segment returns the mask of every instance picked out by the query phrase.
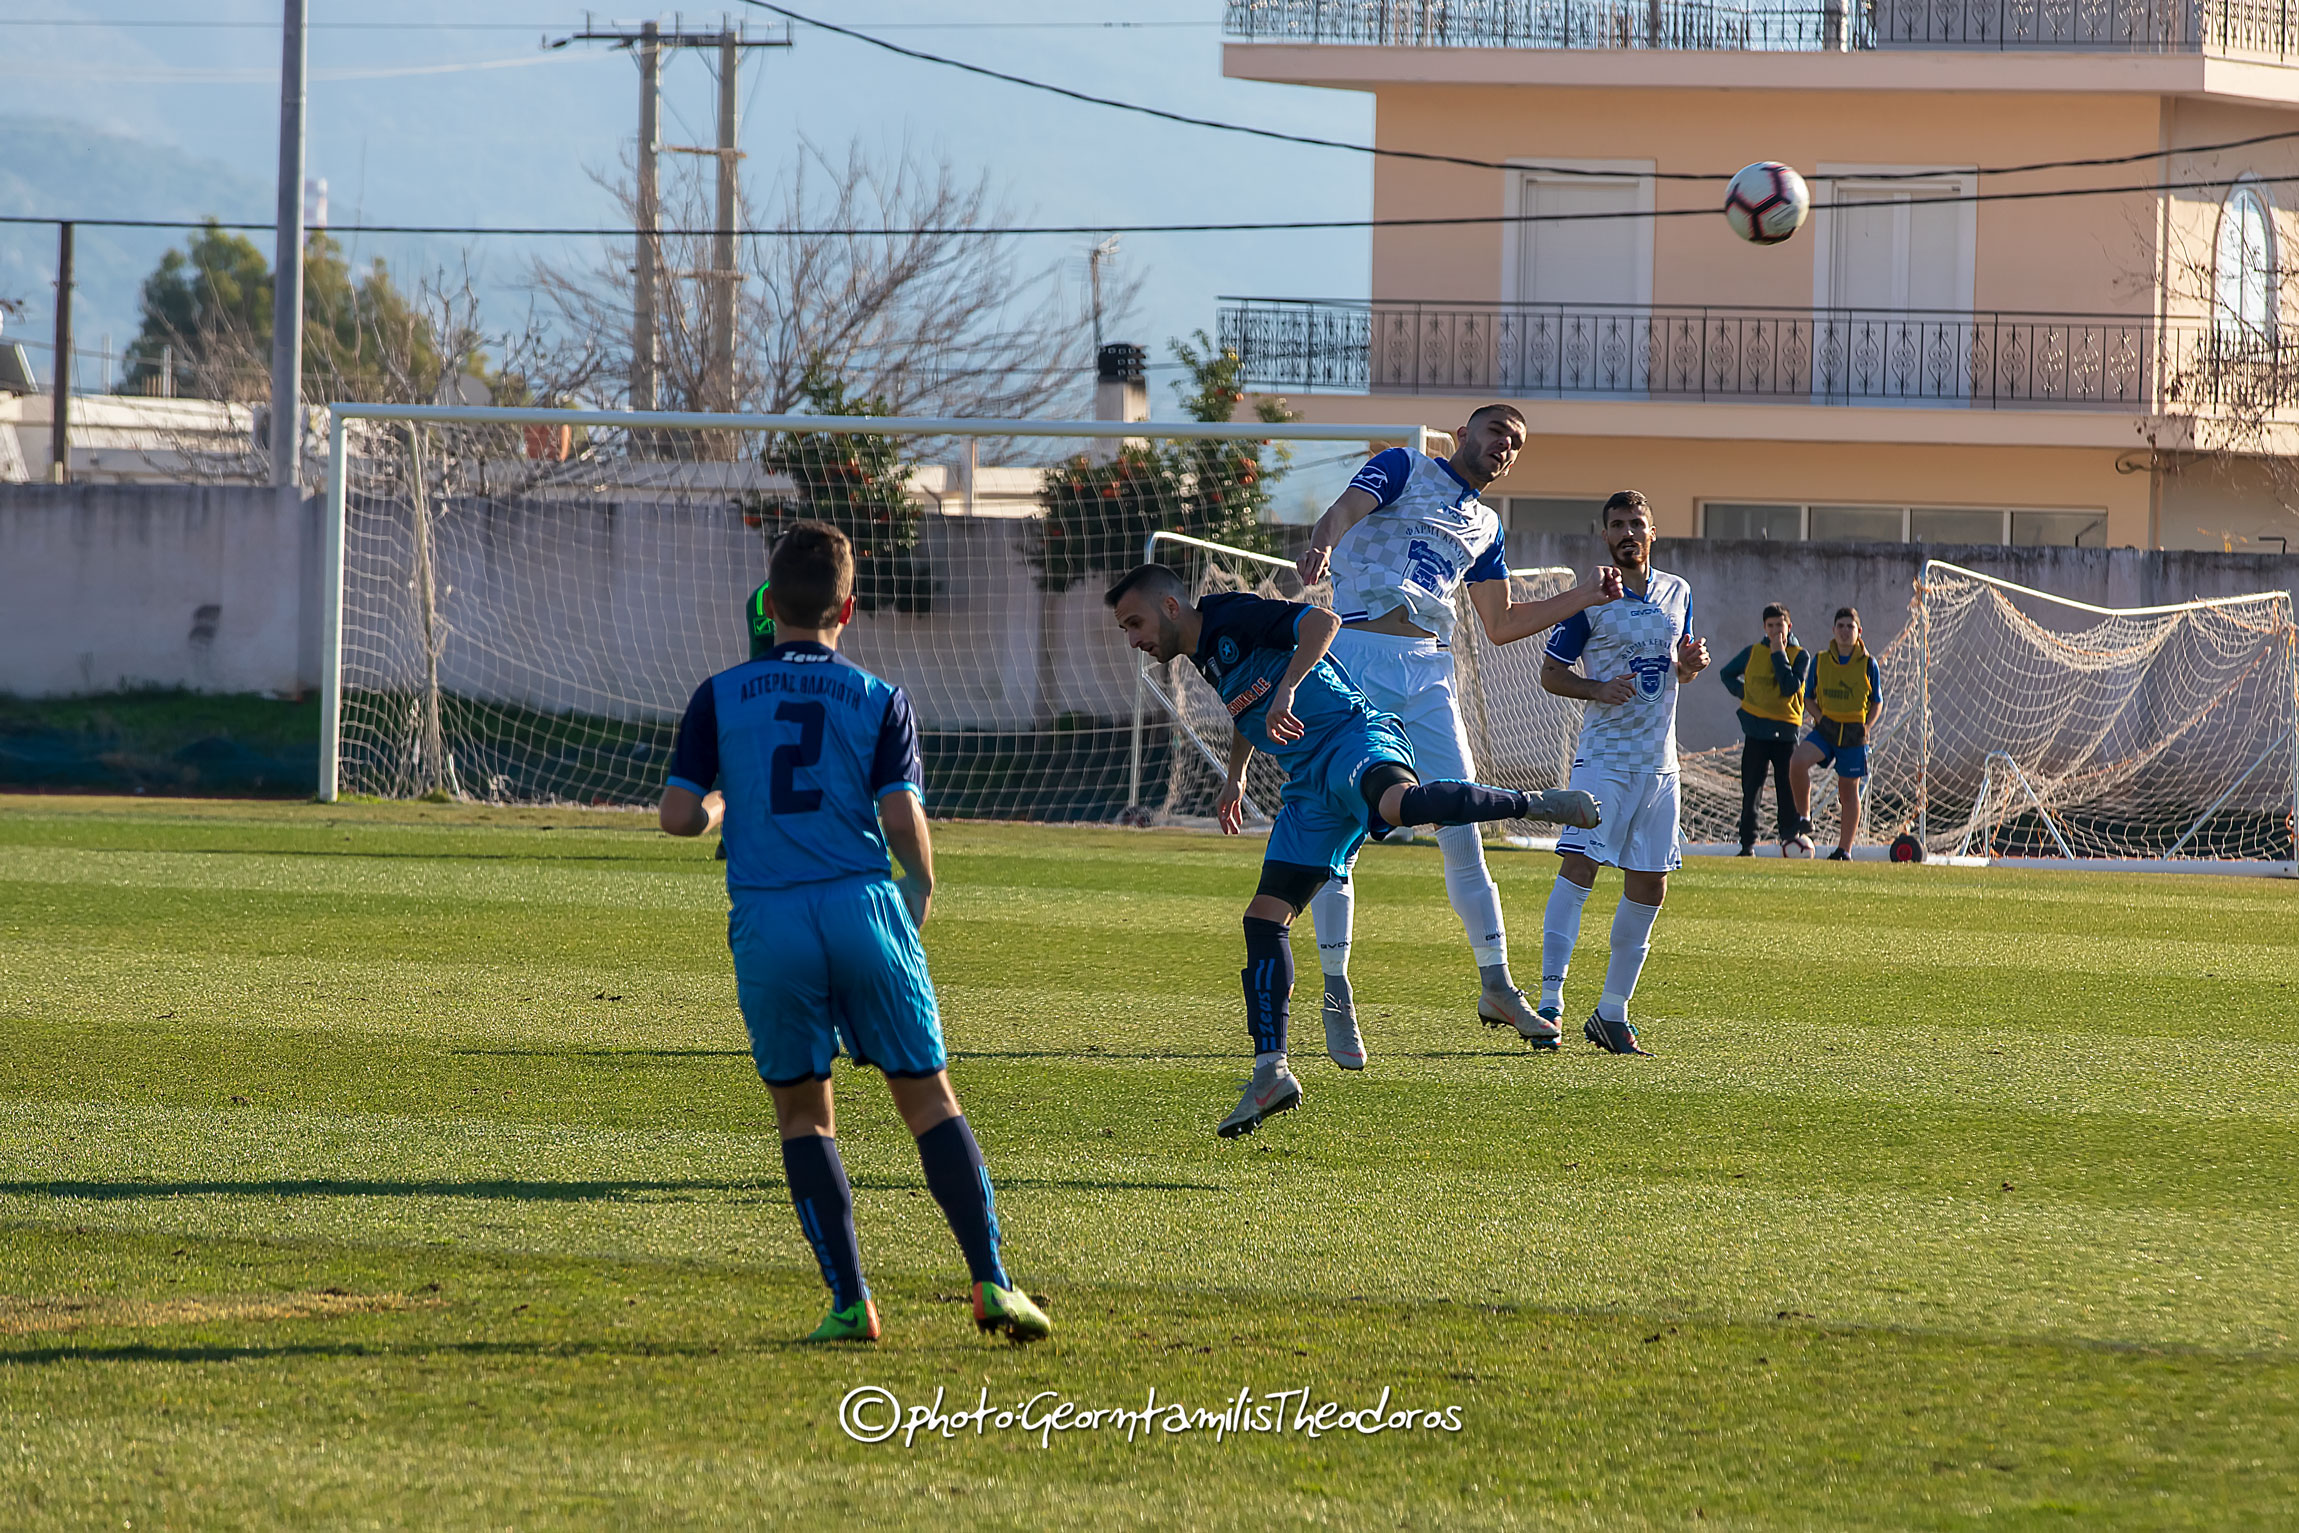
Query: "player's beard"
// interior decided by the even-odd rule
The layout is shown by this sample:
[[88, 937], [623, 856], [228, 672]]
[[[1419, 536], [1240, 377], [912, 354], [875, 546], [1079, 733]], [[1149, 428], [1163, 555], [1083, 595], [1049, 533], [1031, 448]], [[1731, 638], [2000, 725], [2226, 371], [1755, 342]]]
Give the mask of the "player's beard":
[[1649, 547], [1635, 540], [1624, 539], [1612, 545], [1616, 564], [1625, 575], [1642, 573], [1649, 569]]

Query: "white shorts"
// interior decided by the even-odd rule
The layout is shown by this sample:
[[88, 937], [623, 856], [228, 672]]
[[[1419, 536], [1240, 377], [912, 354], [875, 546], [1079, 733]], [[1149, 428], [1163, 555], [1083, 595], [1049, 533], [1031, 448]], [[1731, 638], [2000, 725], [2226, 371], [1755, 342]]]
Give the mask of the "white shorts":
[[1376, 708], [1399, 718], [1413, 750], [1415, 773], [1424, 781], [1473, 780], [1471, 750], [1456, 698], [1453, 651], [1432, 638], [1411, 638], [1344, 627], [1335, 637], [1329, 652]]
[[1598, 863], [1630, 871], [1667, 873], [1681, 866], [1679, 773], [1675, 772], [1623, 771], [1575, 760], [1568, 786], [1593, 793], [1600, 802], [1602, 823], [1595, 829], [1564, 828], [1558, 836], [1557, 853], [1579, 853]]

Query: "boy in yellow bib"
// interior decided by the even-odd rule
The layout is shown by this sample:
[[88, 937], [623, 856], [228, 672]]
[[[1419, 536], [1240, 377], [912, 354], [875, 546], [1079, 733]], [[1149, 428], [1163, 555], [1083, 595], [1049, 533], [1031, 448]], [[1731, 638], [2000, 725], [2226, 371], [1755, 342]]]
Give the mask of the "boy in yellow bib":
[[1839, 844], [1828, 860], [1848, 860], [1860, 821], [1860, 780], [1867, 775], [1867, 736], [1882, 711], [1879, 669], [1862, 642], [1859, 615], [1853, 607], [1837, 609], [1831, 644], [1815, 658], [1808, 700], [1820, 717], [1791, 760], [1800, 816], [1810, 816], [1810, 771], [1815, 765], [1832, 764], [1837, 774], [1840, 806]]
[[1742, 760], [1742, 806], [1738, 826], [1739, 856], [1752, 856], [1757, 836], [1757, 805], [1769, 770], [1775, 789], [1777, 830], [1784, 858], [1799, 844], [1807, 856], [1811, 848], [1797, 806], [1790, 768], [1806, 706], [1812, 668], [1811, 656], [1793, 640], [1789, 609], [1773, 602], [1762, 610], [1763, 641], [1746, 647], [1726, 663], [1720, 676], [1725, 687], [1739, 702], [1738, 718], [1744, 737]]

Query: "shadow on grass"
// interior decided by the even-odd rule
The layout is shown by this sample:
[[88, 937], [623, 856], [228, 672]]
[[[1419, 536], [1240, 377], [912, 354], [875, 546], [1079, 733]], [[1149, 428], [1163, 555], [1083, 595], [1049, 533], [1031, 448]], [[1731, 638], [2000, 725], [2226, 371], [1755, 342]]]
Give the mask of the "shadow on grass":
[[449, 1055], [476, 1057], [650, 1059], [719, 1058], [751, 1058], [750, 1050], [744, 1049], [667, 1048], [637, 1049], [591, 1048], [503, 1048], [459, 1047], [446, 1050]]
[[[697, 1194], [785, 1195], [787, 1187], [781, 1177], [749, 1180], [630, 1181], [533, 1181], [529, 1180], [407, 1181], [328, 1179], [233, 1181], [0, 1182], [0, 1196], [31, 1196], [108, 1201], [216, 1196], [298, 1198], [365, 1197], [445, 1197], [532, 1202], [697, 1201]], [[1220, 1192], [1222, 1186], [1182, 1182], [1000, 1178], [996, 1184], [1001, 1191], [1117, 1192]], [[926, 1185], [921, 1179], [853, 1178], [852, 1186], [864, 1191], [919, 1191]]]
[[522, 1360], [608, 1356], [639, 1358], [699, 1358], [730, 1352], [784, 1351], [804, 1343], [763, 1338], [728, 1344], [658, 1342], [618, 1343], [475, 1341], [422, 1344], [307, 1343], [264, 1345], [127, 1343], [104, 1346], [53, 1345], [21, 1350], [0, 1347], [0, 1368], [78, 1362], [229, 1363], [243, 1361], [307, 1358], [352, 1358], [497, 1357]]

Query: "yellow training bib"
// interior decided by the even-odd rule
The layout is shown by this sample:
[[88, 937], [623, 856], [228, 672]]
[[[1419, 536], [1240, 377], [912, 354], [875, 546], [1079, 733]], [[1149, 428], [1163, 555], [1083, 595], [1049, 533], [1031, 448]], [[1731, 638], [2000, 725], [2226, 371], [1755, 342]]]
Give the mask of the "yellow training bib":
[[[1801, 692], [1784, 696], [1779, 689], [1772, 661], [1772, 653], [1766, 645], [1760, 643], [1752, 647], [1743, 678], [1743, 694], [1740, 706], [1752, 716], [1793, 725], [1801, 724], [1804, 714], [1804, 700]], [[1792, 674], [1805, 651], [1791, 643], [1783, 653]]]
[[1873, 696], [1869, 678], [1869, 656], [1863, 643], [1856, 643], [1850, 657], [1840, 662], [1832, 645], [1819, 653], [1815, 662], [1815, 682], [1823, 715], [1830, 720], [1842, 723], [1863, 723]]

